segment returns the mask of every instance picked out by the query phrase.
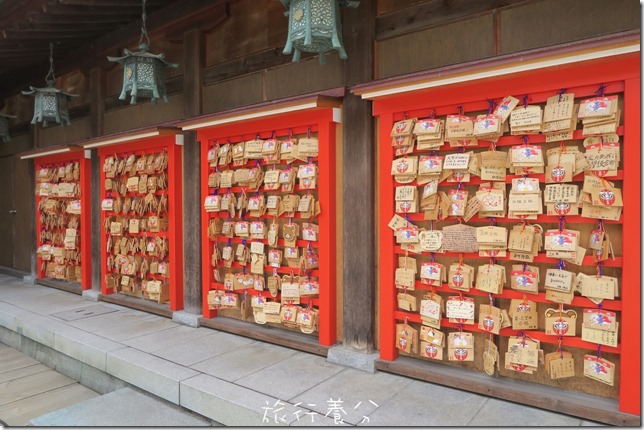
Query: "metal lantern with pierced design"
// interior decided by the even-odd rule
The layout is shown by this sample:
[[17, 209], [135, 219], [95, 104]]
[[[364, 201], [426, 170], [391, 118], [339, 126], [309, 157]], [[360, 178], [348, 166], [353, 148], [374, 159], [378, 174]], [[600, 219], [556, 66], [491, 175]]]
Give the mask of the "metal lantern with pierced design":
[[77, 97], [80, 95], [68, 93], [55, 87], [55, 80], [53, 64], [53, 44], [50, 42], [50, 68], [46, 77], [47, 87], [41, 88], [37, 88], [30, 86], [30, 91], [22, 91], [22, 95], [35, 95], [34, 110], [34, 115], [31, 124], [35, 124], [40, 121], [43, 126], [47, 126], [50, 120], [58, 124], [66, 125], [71, 125], [68, 107], [68, 99], [72, 97]]
[[359, 5], [359, 1], [339, 0], [280, 0], [287, 10], [286, 14], [289, 18], [289, 24], [287, 41], [283, 53], [290, 54], [294, 49], [293, 62], [299, 61], [301, 52], [311, 52], [319, 54], [319, 60], [321, 64], [325, 64], [325, 53], [333, 50], [337, 50], [341, 59], [347, 58], [342, 42], [340, 8], [347, 7], [355, 8]]
[[11, 140], [10, 137], [8, 125], [8, 120], [16, 118], [17, 117], [13, 115], [3, 114], [0, 113], [0, 138], [4, 142], [8, 142]]
[[[125, 100], [128, 91], [131, 97], [130, 104], [136, 104], [138, 96], [150, 98], [152, 103], [156, 104], [157, 99], [162, 98], [167, 104], [168, 100], [166, 91], [164, 69], [167, 67], [175, 68], [179, 65], [165, 61], [164, 54], [152, 54], [148, 52], [149, 46], [149, 38], [147, 32], [146, 25], [145, 0], [143, 0], [142, 5], [143, 6], [141, 36], [139, 42], [139, 47], [140, 51], [131, 51], [124, 48], [124, 57], [107, 57], [109, 61], [122, 63], [124, 67], [122, 90], [119, 97], [120, 100]], [[147, 43], [142, 43], [145, 37]]]

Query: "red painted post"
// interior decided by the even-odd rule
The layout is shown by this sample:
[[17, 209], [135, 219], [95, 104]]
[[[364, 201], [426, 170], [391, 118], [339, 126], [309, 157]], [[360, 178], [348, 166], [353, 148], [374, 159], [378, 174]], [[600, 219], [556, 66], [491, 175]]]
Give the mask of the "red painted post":
[[625, 80], [624, 105], [624, 170], [623, 193], [625, 207], [623, 212], [624, 220], [622, 232], [624, 238], [622, 251], [623, 257], [622, 282], [621, 281], [622, 299], [621, 343], [622, 347], [620, 373], [620, 411], [640, 415], [641, 385], [641, 277], [640, 270], [641, 244], [639, 240], [626, 240], [627, 237], [639, 238], [641, 231], [640, 224], [641, 208], [641, 191], [640, 180], [642, 174], [640, 160], [641, 153], [640, 106], [640, 77]]
[[182, 176], [181, 172], [182, 166], [182, 147], [176, 144], [176, 135], [163, 136], [162, 142], [164, 143], [163, 147], [168, 153], [168, 210], [169, 220], [168, 231], [170, 247], [169, 257], [170, 273], [170, 310], [174, 311], [183, 309], [183, 257], [182, 212], [181, 208], [183, 203], [182, 198]]
[[84, 157], [85, 151], [79, 151], [81, 155], [79, 160], [80, 180], [81, 208], [81, 244], [81, 286], [84, 291], [92, 288], [92, 273], [91, 268], [92, 258], [91, 218], [91, 160]]
[[390, 134], [393, 121], [392, 112], [382, 113], [379, 119], [380, 182], [379, 221], [379, 250], [380, 270], [379, 277], [380, 299], [380, 357], [385, 360], [395, 360], [398, 355], [395, 345], [395, 322], [394, 311], [396, 307], [396, 290], [394, 286], [394, 257], [388, 250], [394, 250], [394, 236], [392, 231], [387, 225], [394, 214], [394, 186], [390, 171], [393, 158], [393, 152], [390, 142]]
[[[40, 219], [40, 213], [39, 209], [40, 200], [40, 196], [36, 193], [35, 200], [35, 205], [36, 211], [35, 215], [36, 223], [36, 246], [39, 247], [42, 242], [41, 238], [42, 230], [42, 225]], [[38, 256], [37, 261], [36, 275], [38, 279], [44, 278], [44, 274], [41, 269], [43, 260]], [[43, 165], [42, 160], [34, 160], [35, 168], [35, 175], [37, 175], [42, 165]], [[37, 179], [36, 182], [37, 185]]]
[[[100, 239], [95, 238], [94, 240], [100, 240], [101, 245], [100, 247], [101, 271], [102, 275], [101, 284], [101, 293], [105, 295], [114, 293], [113, 289], [108, 289], [105, 281], [107, 263], [106, 238], [107, 233], [104, 225], [106, 217], [104, 212], [101, 209], [101, 214], [100, 218], [101, 222], [101, 230]], [[107, 197], [107, 193], [105, 193], [105, 174], [102, 170], [108, 153], [106, 149], [101, 149], [97, 152], [100, 158], [99, 169], [99, 180], [100, 192], [99, 199], [102, 200]]]
[[334, 122], [321, 120], [318, 124], [319, 156], [320, 180], [318, 186], [318, 197], [321, 207], [321, 213], [319, 217], [319, 226], [321, 234], [319, 238], [319, 259], [321, 268], [319, 277], [320, 289], [319, 299], [320, 307], [324, 312], [320, 311], [319, 318], [319, 342], [323, 345], [330, 346], [336, 343], [336, 239], [336, 215], [335, 192], [336, 185], [335, 176], [335, 149], [336, 139], [335, 132], [336, 128]]

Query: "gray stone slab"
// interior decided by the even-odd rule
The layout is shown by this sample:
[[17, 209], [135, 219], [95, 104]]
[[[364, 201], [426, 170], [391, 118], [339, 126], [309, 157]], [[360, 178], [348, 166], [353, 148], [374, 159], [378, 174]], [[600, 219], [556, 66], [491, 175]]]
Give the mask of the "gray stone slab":
[[39, 286], [29, 286], [22, 283], [21, 288], [14, 288], [7, 290], [3, 290], [2, 295], [2, 301], [8, 303], [28, 309], [30, 306], [47, 304], [45, 303], [49, 300], [50, 301], [57, 297], [59, 292], [56, 290]]
[[[464, 426], [468, 424], [488, 399], [480, 395], [420, 381], [414, 381], [388, 400], [378, 406], [376, 410], [368, 416], [370, 422], [361, 425], [376, 426], [414, 426], [418, 427], [431, 426]], [[365, 393], [370, 397], [373, 393]]]
[[83, 363], [65, 354], [59, 352], [51, 348], [39, 344], [37, 347], [35, 358], [42, 363], [56, 371], [65, 375], [76, 381], [80, 378]]
[[341, 418], [336, 421], [332, 416], [326, 416], [310, 410], [301, 410], [299, 406], [292, 406], [296, 410], [290, 414], [295, 416], [296, 420], [291, 422], [288, 426], [297, 427], [321, 427], [352, 426], [351, 424]]
[[297, 354], [297, 351], [282, 347], [266, 343], [258, 342], [239, 348], [233, 350], [196, 364], [190, 367], [200, 371], [224, 380], [232, 382], [272, 365], [287, 359]]
[[34, 364], [28, 366], [8, 371], [2, 371], [0, 368], [0, 383], [6, 382], [11, 380], [20, 378], [38, 373], [45, 371], [50, 370], [48, 367], [42, 364]]
[[62, 329], [57, 331], [54, 336], [54, 343], [53, 348], [60, 352], [76, 359], [83, 363], [87, 364], [102, 370], [106, 370], [106, 353], [124, 348], [124, 345], [104, 338], [100, 336], [69, 326], [67, 326]]
[[327, 362], [326, 358], [306, 353], [299, 353], [284, 360], [235, 381], [235, 383], [282, 400], [289, 400], [342, 371], [345, 367]]
[[36, 342], [49, 347], [54, 347], [54, 333], [64, 330], [66, 326], [62, 323], [56, 321], [51, 318], [32, 313], [25, 316], [16, 317], [16, 332]]
[[82, 296], [84, 299], [96, 302], [100, 299], [101, 292], [97, 290], [90, 289], [88, 290], [83, 290], [82, 292]]
[[581, 426], [607, 426], [607, 424], [597, 422], [593, 421], [585, 420], [582, 419], [580, 425]]
[[115, 312], [115, 310], [101, 305], [92, 305], [88, 306], [85, 306], [81, 308], [68, 311], [58, 312], [49, 314], [54, 317], [61, 319], [65, 321], [74, 321], [88, 318], [109, 313]]
[[79, 383], [87, 387], [100, 394], [105, 394], [128, 386], [128, 384], [120, 379], [113, 376], [103, 371], [96, 369], [95, 367], [83, 364], [81, 368]]
[[114, 341], [121, 341], [163, 330], [166, 330], [177, 326], [177, 324], [165, 318], [155, 316], [143, 320], [108, 328], [102, 329], [95, 332], [98, 335]]
[[126, 348], [107, 353], [107, 372], [112, 375], [175, 404], [179, 404], [179, 381], [198, 375], [198, 372], [132, 348]]
[[21, 336], [15, 332], [0, 326], [0, 343], [4, 344], [12, 348], [18, 349], [20, 346], [20, 342]]
[[69, 325], [76, 327], [85, 331], [95, 333], [99, 331], [109, 329], [107, 328], [115, 327], [130, 323], [147, 319], [161, 318], [157, 316], [135, 310], [118, 310], [113, 313], [93, 317], [77, 321], [69, 322]]
[[179, 349], [177, 346], [172, 346], [153, 352], [153, 354], [170, 361], [186, 366], [191, 366], [201, 362], [220, 355], [229, 351], [249, 345], [255, 342], [250, 339], [226, 333], [214, 331], [210, 330], [211, 334], [199, 339], [183, 343]]
[[86, 427], [109, 426], [142, 427], [181, 427], [210, 426], [209, 421], [172, 404], [129, 388], [125, 388], [43, 415], [30, 421], [30, 425], [42, 427], [51, 426], [81, 426]]
[[8, 303], [0, 302], [0, 326], [4, 327], [13, 331], [17, 331], [17, 324], [21, 317], [25, 318], [29, 318], [34, 317], [33, 313], [24, 309]]
[[379, 353], [376, 352], [369, 354], [344, 347], [343, 345], [337, 345], [330, 348], [327, 355], [327, 361], [345, 366], [354, 368], [372, 373], [375, 373], [375, 360], [379, 357]]
[[75, 382], [66, 376], [51, 370], [41, 372], [20, 378], [0, 383], [0, 405], [4, 405], [10, 403], [38, 394], [75, 383]]
[[472, 419], [466, 424], [473, 426], [579, 426], [581, 422], [579, 418], [531, 407], [497, 399], [490, 398]]
[[[181, 405], [189, 409], [227, 426], [257, 426], [262, 425], [285, 426], [296, 420], [296, 416], [291, 414], [295, 411], [292, 406], [271, 397], [208, 375], [201, 375], [182, 381], [180, 385], [180, 393]], [[277, 412], [278, 416], [276, 421], [271, 412], [283, 408]]]
[[27, 426], [30, 419], [41, 415], [97, 396], [98, 394], [89, 389], [78, 384], [72, 384], [39, 394], [1, 406], [0, 407], [0, 416], [9, 426]]
[[360, 423], [364, 417], [372, 413], [387, 402], [395, 395], [415, 382], [414, 380], [404, 377], [382, 372], [377, 372], [373, 374], [350, 368], [343, 371], [290, 400], [294, 404], [298, 403], [323, 415], [329, 411], [330, 401], [342, 399], [347, 414], [343, 416], [344, 421], [354, 424]]
[[0, 373], [4, 372], [8, 372], [25, 367], [34, 365], [39, 363], [37, 361], [25, 354], [15, 349], [10, 348], [6, 348], [0, 351]]
[[31, 297], [27, 300], [21, 300], [15, 304], [28, 310], [43, 315], [49, 315], [54, 308], [59, 312], [81, 308], [87, 306], [87, 302], [79, 296], [74, 294], [56, 290], [54, 293], [41, 296], [37, 295]]
[[189, 313], [184, 311], [175, 311], [173, 313], [172, 320], [175, 322], [192, 327], [199, 327], [200, 325], [199, 319], [201, 315]]
[[122, 343], [145, 352], [151, 352], [167, 348], [176, 348], [181, 349], [180, 344], [202, 338], [211, 334], [210, 330], [202, 328], [196, 328], [177, 325], [175, 327], [146, 335], [125, 340]]

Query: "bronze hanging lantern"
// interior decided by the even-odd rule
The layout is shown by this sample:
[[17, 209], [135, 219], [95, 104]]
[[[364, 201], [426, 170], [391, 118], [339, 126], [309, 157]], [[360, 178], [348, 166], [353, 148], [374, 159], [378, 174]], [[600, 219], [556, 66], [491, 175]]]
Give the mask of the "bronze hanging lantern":
[[325, 53], [333, 50], [337, 50], [341, 59], [347, 58], [342, 42], [340, 8], [347, 7], [355, 8], [359, 5], [359, 1], [339, 0], [280, 0], [287, 10], [286, 14], [289, 18], [289, 24], [287, 41], [283, 53], [290, 54], [294, 49], [293, 62], [299, 61], [301, 52], [311, 52], [319, 54], [319, 60], [321, 64], [325, 64]]
[[[145, 8], [146, 0], [142, 0], [142, 22], [141, 35], [139, 41], [139, 47], [140, 51], [131, 51], [124, 48], [124, 57], [107, 57], [109, 61], [122, 63], [124, 67], [123, 82], [122, 90], [119, 97], [120, 100], [125, 100], [128, 91], [131, 97], [130, 104], [136, 104], [138, 96], [150, 98], [152, 103], [156, 104], [157, 99], [162, 98], [167, 104], [168, 100], [166, 91], [164, 69], [168, 67], [176, 68], [179, 65], [165, 61], [163, 53], [159, 54], [152, 54], [148, 52], [150, 40], [147, 33], [146, 24], [146, 15]], [[147, 40], [143, 44], [143, 38]]]
[[0, 113], [0, 138], [4, 142], [8, 142], [10, 141], [10, 137], [8, 124], [8, 120], [16, 118], [17, 117], [13, 115], [3, 114]]
[[35, 124], [41, 121], [43, 126], [47, 126], [49, 121], [64, 125], [71, 125], [68, 108], [68, 99], [72, 97], [77, 97], [80, 95], [68, 93], [55, 87], [55, 79], [53, 61], [53, 43], [50, 43], [50, 68], [46, 77], [47, 87], [41, 88], [37, 88], [30, 86], [30, 91], [22, 91], [22, 95], [35, 95], [34, 110], [34, 115], [31, 124]]

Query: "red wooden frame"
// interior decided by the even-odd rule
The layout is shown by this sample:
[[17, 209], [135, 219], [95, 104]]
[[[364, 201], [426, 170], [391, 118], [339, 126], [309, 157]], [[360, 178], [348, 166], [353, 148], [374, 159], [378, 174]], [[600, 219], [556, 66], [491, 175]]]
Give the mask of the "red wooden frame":
[[[107, 194], [105, 190], [105, 174], [101, 171], [106, 157], [114, 154], [151, 153], [165, 150], [168, 155], [168, 185], [167, 189], [168, 203], [168, 229], [166, 233], [169, 247], [168, 258], [170, 269], [170, 276], [168, 282], [170, 287], [169, 308], [174, 311], [183, 309], [183, 265], [182, 194], [182, 147], [176, 143], [176, 136], [172, 134], [159, 136], [102, 147], [98, 149], [101, 169], [100, 173], [100, 200], [106, 198]], [[101, 266], [105, 269], [101, 272], [106, 273], [107, 256], [105, 251], [106, 247], [106, 236], [103, 225], [107, 213], [101, 210]], [[101, 288], [102, 294], [111, 294], [115, 291], [106, 288], [104, 276], [101, 281]], [[162, 235], [165, 233], [149, 233]]]
[[[91, 204], [90, 185], [91, 160], [85, 157], [85, 152], [81, 150], [75, 150], [69, 152], [40, 157], [34, 159], [34, 164], [36, 173], [42, 167], [52, 164], [70, 162], [75, 161], [79, 162], [79, 180], [81, 207], [80, 222], [80, 232], [81, 238], [80, 242], [81, 264], [81, 289], [86, 290], [92, 288], [91, 265]], [[38, 208], [40, 200], [40, 196], [36, 196], [36, 226], [37, 246], [41, 245], [41, 238], [42, 228]], [[43, 279], [45, 275], [41, 268], [42, 259], [37, 256], [37, 279]]]
[[[417, 315], [396, 310], [396, 290], [393, 286], [395, 266], [395, 253], [401, 249], [395, 246], [393, 234], [387, 224], [394, 214], [394, 182], [390, 174], [390, 167], [394, 157], [389, 136], [393, 123], [403, 118], [404, 114], [421, 118], [429, 116], [434, 105], [438, 116], [456, 112], [459, 105], [466, 111], [486, 110], [485, 99], [499, 99], [509, 94], [518, 95], [530, 94], [532, 102], [542, 102], [561, 88], [568, 88], [576, 97], [591, 96], [600, 83], [609, 84], [605, 92], [624, 92], [624, 124], [617, 133], [623, 136], [624, 168], [615, 179], [623, 180], [623, 193], [626, 204], [622, 218], [623, 230], [630, 237], [640, 237], [640, 121], [640, 52], [531, 71], [381, 97], [373, 100], [373, 114], [379, 117], [380, 175], [380, 225], [379, 229], [380, 265], [379, 269], [380, 289], [380, 355], [383, 360], [395, 360], [398, 355], [394, 340], [396, 321], [409, 316], [412, 321], [421, 321]], [[621, 344], [616, 348], [602, 347], [602, 350], [620, 353], [621, 368], [620, 375], [619, 411], [640, 415], [640, 323], [640, 240], [624, 240], [622, 258], [605, 262], [616, 267], [622, 267], [621, 300], [603, 303], [607, 309], [621, 310]], [[576, 339], [572, 342], [567, 339], [565, 344], [581, 348], [596, 348], [596, 345]], [[506, 136], [499, 141], [499, 145], [517, 144], [520, 136]], [[589, 306], [588, 300], [577, 296], [572, 306]], [[543, 341], [554, 341], [541, 333], [531, 331], [530, 335]], [[516, 292], [506, 289], [500, 298], [518, 298]], [[543, 142], [544, 136], [529, 136], [530, 142]], [[514, 335], [514, 330], [503, 329], [501, 335]], [[575, 216], [574, 222], [595, 222]], [[536, 261], [550, 262], [554, 260], [539, 256]], [[552, 221], [542, 214], [538, 219], [542, 222]], [[477, 331], [476, 326], [468, 326], [467, 330]], [[538, 301], [545, 300], [542, 294], [537, 296]], [[478, 295], [473, 289], [467, 294]], [[410, 219], [422, 219], [413, 214]], [[423, 288], [423, 284], [417, 283], [417, 288]]]
[[[315, 305], [319, 306], [319, 344], [330, 346], [336, 344], [336, 226], [335, 163], [336, 125], [333, 119], [333, 107], [319, 107], [294, 112], [235, 122], [219, 126], [209, 127], [197, 130], [198, 139], [201, 144], [201, 175], [202, 203], [208, 194], [208, 176], [210, 172], [207, 163], [208, 142], [214, 140], [225, 142], [228, 137], [235, 142], [252, 138], [257, 134], [264, 138], [269, 138], [274, 131], [277, 138], [287, 136], [290, 130], [295, 134], [305, 133], [308, 127], [318, 134], [319, 145], [318, 166], [319, 170], [318, 187], [318, 200], [321, 206], [321, 212], [318, 218], [320, 232], [317, 245], [313, 243], [312, 247], [317, 247], [320, 269], [312, 271], [312, 276], [318, 276], [320, 287], [319, 299], [313, 299]], [[203, 318], [216, 317], [218, 311], [208, 310], [207, 295], [214, 285], [210, 259], [212, 250], [212, 246], [207, 234], [209, 220], [218, 215], [205, 211], [202, 204], [202, 263], [203, 287]], [[290, 273], [290, 268], [280, 267], [277, 273]], [[302, 298], [302, 303], [306, 303], [306, 299]], [[246, 290], [252, 294], [253, 290]]]

